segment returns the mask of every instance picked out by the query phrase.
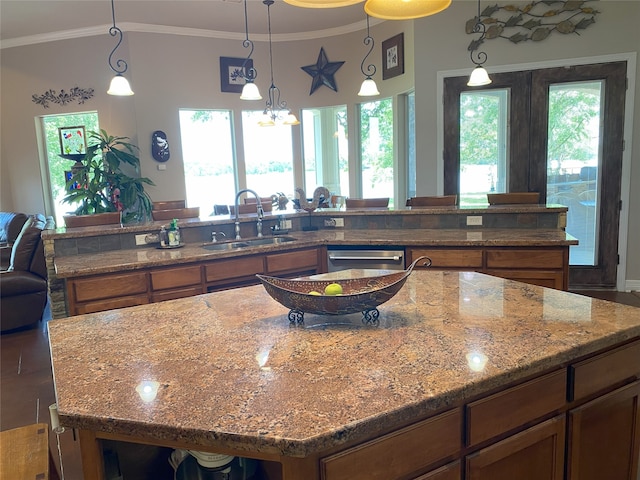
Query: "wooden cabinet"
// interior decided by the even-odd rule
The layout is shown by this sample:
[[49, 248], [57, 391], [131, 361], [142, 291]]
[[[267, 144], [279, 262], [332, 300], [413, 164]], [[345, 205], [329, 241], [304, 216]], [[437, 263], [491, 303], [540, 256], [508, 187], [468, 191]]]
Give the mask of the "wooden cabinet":
[[456, 461], [442, 467], [420, 476], [414, 480], [461, 480], [462, 476], [460, 461]]
[[[640, 386], [640, 341], [636, 341], [572, 365], [569, 369], [570, 374], [569, 397], [574, 399], [577, 406], [568, 412], [568, 442], [567, 480], [593, 480], [605, 478], [612, 480], [636, 480], [638, 473], [638, 459], [640, 448], [640, 414], [639, 410]], [[588, 402], [580, 404], [584, 398]], [[600, 394], [595, 399], [593, 394]]]
[[383, 436], [374, 440], [325, 458], [321, 460], [321, 479], [326, 480], [388, 480], [405, 478], [413, 472], [423, 470], [429, 466], [448, 457], [457, 455], [461, 450], [462, 412], [458, 408]]
[[466, 480], [563, 480], [564, 471], [565, 429], [565, 415], [560, 415], [541, 423], [472, 454], [466, 457]]
[[567, 373], [565, 368], [529, 381], [468, 404], [466, 408], [467, 414], [467, 445], [472, 446], [515, 429], [544, 416], [562, 409], [566, 402], [566, 395]]
[[67, 294], [69, 314], [74, 315], [89, 313], [174, 299], [197, 295], [211, 291], [238, 287], [259, 283], [255, 275], [265, 273], [273, 275], [290, 276], [308, 275], [318, 273], [321, 266], [320, 249], [315, 247], [264, 254], [254, 254], [200, 263], [187, 264], [173, 267], [162, 267], [142, 269], [131, 272], [72, 278], [67, 280]]
[[567, 245], [557, 247], [452, 247], [448, 248], [440, 247], [434, 248], [412, 247], [407, 248], [406, 255], [408, 264], [420, 256], [426, 255], [433, 261], [430, 268], [475, 271], [504, 278], [546, 287], [564, 290], [568, 290], [568, 271], [569, 253]]
[[112, 309], [145, 304], [149, 303], [148, 292], [148, 282], [146, 272], [131, 272], [127, 273], [112, 274], [72, 279], [67, 282], [67, 295], [70, 313], [72, 315], [90, 313]]
[[638, 454], [640, 446], [640, 414], [639, 410], [640, 388], [640, 381], [636, 381], [569, 411], [567, 480], [636, 480], [638, 471]]

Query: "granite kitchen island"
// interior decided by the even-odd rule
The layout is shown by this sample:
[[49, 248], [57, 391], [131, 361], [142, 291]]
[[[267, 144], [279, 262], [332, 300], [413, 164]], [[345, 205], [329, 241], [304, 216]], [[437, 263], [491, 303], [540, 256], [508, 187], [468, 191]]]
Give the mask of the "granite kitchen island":
[[[638, 399], [640, 388], [640, 309], [476, 273], [415, 270], [398, 294], [380, 307], [380, 325], [364, 326], [360, 314], [339, 317], [305, 316], [304, 326], [289, 325], [287, 309], [270, 298], [261, 285], [51, 321], [49, 331], [58, 409], [62, 426], [79, 429], [85, 480], [104, 479], [101, 444], [103, 439], [225, 453], [263, 460], [265, 479], [415, 479], [508, 478], [482, 473], [487, 465], [510, 461], [510, 455], [552, 444], [552, 455], [536, 456], [535, 464], [550, 462], [549, 477], [540, 477], [528, 464], [526, 478], [561, 478], [566, 467], [574, 478], [597, 478], [584, 476], [593, 459], [584, 436], [602, 434], [577, 427], [586, 413], [598, 415], [600, 402], [610, 405], [612, 395], [623, 429], [610, 422], [619, 437], [608, 442], [626, 454], [615, 462], [626, 463], [627, 478], [636, 478], [638, 458]], [[152, 396], [140, 392], [144, 385], [152, 386]]]

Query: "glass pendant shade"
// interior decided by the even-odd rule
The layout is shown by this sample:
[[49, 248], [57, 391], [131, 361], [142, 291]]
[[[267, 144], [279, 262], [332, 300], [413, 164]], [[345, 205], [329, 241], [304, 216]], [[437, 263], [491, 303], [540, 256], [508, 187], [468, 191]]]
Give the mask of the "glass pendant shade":
[[247, 82], [243, 87], [241, 94], [240, 99], [245, 100], [261, 100], [262, 97], [256, 84], [252, 82]]
[[112, 79], [109, 88], [107, 92], [109, 95], [120, 96], [130, 96], [135, 94], [131, 89], [130, 85], [128, 81], [125, 77], [120, 74], [116, 74]]
[[367, 78], [362, 82], [360, 90], [358, 93], [359, 96], [375, 96], [381, 94], [378, 90], [377, 85], [374, 80], [370, 78]]
[[487, 71], [483, 67], [479, 65], [474, 68], [471, 74], [469, 80], [467, 84], [469, 86], [481, 86], [490, 84], [492, 82], [488, 75]]
[[289, 111], [287, 115], [285, 117], [283, 121], [284, 126], [285, 125], [298, 125], [301, 123], [293, 113], [292, 111]]
[[265, 111], [260, 121], [258, 121], [258, 125], [262, 127], [276, 126], [275, 125], [275, 120]]
[[432, 15], [441, 12], [450, 6], [452, 0], [367, 0], [364, 6], [365, 12], [369, 15], [373, 17], [389, 20], [398, 20], [413, 19]]
[[287, 3], [294, 6], [306, 8], [330, 8], [348, 6], [363, 2], [365, 0], [283, 0]]

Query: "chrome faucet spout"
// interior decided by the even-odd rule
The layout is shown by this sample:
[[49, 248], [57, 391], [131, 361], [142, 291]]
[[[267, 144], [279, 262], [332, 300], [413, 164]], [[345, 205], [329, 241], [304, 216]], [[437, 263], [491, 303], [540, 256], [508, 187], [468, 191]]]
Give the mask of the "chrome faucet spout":
[[240, 196], [244, 193], [249, 193], [253, 195], [256, 199], [257, 205], [257, 213], [258, 217], [257, 226], [257, 236], [262, 238], [262, 220], [264, 217], [264, 213], [259, 195], [253, 190], [249, 189], [244, 189], [239, 191], [236, 195], [235, 200], [235, 228], [236, 240], [241, 240], [240, 232], [239, 209], [239, 200]]

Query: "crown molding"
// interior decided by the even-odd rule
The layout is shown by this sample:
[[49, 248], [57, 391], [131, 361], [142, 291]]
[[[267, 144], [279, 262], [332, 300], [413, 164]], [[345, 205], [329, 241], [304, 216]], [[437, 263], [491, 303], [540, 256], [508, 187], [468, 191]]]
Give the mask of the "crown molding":
[[[241, 33], [149, 24], [124, 22], [117, 25], [124, 32], [149, 33], [234, 40], [245, 40], [245, 34]], [[0, 41], [0, 49], [10, 48], [73, 39], [102, 35], [107, 35], [111, 24], [61, 31], [14, 38]], [[366, 21], [362, 20], [351, 24], [322, 30], [281, 34], [272, 34], [272, 42], [278, 42], [308, 40], [343, 35], [366, 29]], [[268, 34], [249, 34], [252, 41], [268, 42]], [[370, 25], [377, 25], [385, 20], [370, 18]]]

